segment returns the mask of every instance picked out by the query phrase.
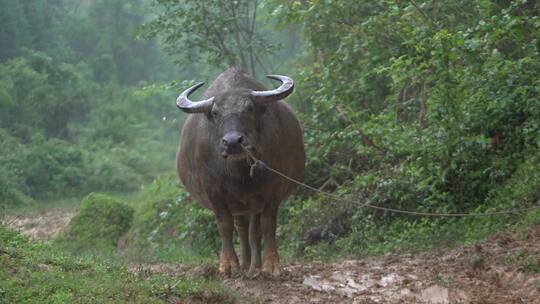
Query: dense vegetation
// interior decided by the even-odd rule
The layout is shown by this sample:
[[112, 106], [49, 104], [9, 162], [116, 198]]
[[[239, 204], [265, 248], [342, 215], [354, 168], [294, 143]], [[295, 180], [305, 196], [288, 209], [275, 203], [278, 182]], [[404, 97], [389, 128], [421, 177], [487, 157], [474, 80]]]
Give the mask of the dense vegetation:
[[[289, 228], [296, 227], [297, 237], [306, 232], [318, 233], [331, 244], [338, 238], [339, 249], [355, 254], [388, 243], [416, 247], [416, 240], [426, 233], [447, 244], [453, 237], [480, 235], [514, 221], [517, 217], [505, 216], [496, 218], [455, 220], [423, 219], [369, 210], [359, 207], [363, 203], [420, 211], [443, 212], [477, 212], [525, 207], [537, 204], [540, 197], [539, 155], [540, 133], [540, 88], [536, 76], [540, 71], [539, 42], [540, 35], [539, 4], [533, 1], [358, 1], [351, 2], [335, 1], [294, 2], [290, 5], [276, 1], [274, 13], [284, 24], [301, 24], [308, 46], [296, 68], [299, 91], [296, 100], [303, 122], [309, 160], [306, 181], [347, 198], [357, 203], [336, 202], [324, 197], [306, 200], [299, 199], [288, 207], [285, 218]], [[309, 231], [313, 227], [323, 227], [318, 231]]]
[[[425, 212], [481, 212], [537, 206], [540, 198], [540, 37], [540, 4], [535, 1], [484, 0], [346, 1], [204, 1], [119, 1], [29, 1], [0, 0], [0, 117], [0, 204], [12, 206], [67, 197], [81, 197], [95, 191], [111, 193], [133, 208], [133, 219], [108, 241], [113, 248], [121, 234], [127, 247], [158, 260], [190, 259], [188, 252], [194, 250], [205, 257], [214, 255], [218, 240], [212, 214], [193, 203], [174, 177], [174, 154], [181, 117], [173, 105], [174, 92], [189, 81], [211, 79], [222, 69], [234, 63], [262, 78], [262, 72], [288, 74], [296, 81], [296, 92], [288, 99], [302, 121], [308, 162], [305, 182], [344, 199], [338, 200], [302, 189], [281, 208], [278, 230], [282, 246], [290, 257], [313, 258], [362, 255], [475, 240], [517, 224], [525, 226], [540, 223], [540, 211], [478, 218], [434, 218], [403, 215], [363, 208], [362, 203]], [[76, 232], [71, 240], [89, 238]], [[144, 189], [125, 198], [123, 194]], [[160, 54], [160, 46], [170, 57]], [[173, 68], [168, 58], [179, 64]]]
[[70, 221], [70, 225], [63, 235], [56, 240], [56, 243], [71, 250], [76, 252], [85, 251], [114, 251], [122, 237], [131, 228], [134, 210], [130, 207], [106, 195], [102, 194], [91, 193], [82, 200], [79, 211], [74, 218]]
[[136, 190], [161, 171], [169, 169], [168, 161], [173, 158], [177, 136], [177, 113], [168, 101], [175, 99], [166, 86], [149, 86], [170, 79], [175, 73], [167, 59], [161, 55], [155, 41], [134, 40], [136, 32], [143, 21], [143, 1], [25, 1], [1, 0], [0, 38], [3, 42], [0, 52], [0, 176], [0, 204], [17, 205], [35, 199], [41, 200], [83, 195], [92, 191], [108, 191], [123, 192]]

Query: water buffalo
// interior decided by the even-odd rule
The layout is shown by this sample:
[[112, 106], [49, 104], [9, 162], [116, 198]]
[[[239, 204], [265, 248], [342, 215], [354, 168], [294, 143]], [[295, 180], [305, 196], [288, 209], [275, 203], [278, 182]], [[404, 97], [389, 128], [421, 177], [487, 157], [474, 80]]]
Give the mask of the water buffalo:
[[[293, 90], [293, 82], [289, 77], [269, 74], [269, 78], [281, 81], [281, 85], [275, 90], [267, 90], [265, 86], [240, 69], [232, 67], [220, 74], [204, 94], [203, 100], [196, 102], [190, 100], [189, 96], [204, 83], [197, 84], [180, 94], [176, 102], [181, 111], [189, 113], [182, 130], [180, 146], [177, 155], [177, 172], [184, 186], [197, 201], [214, 212], [222, 243], [219, 265], [219, 272], [226, 275], [242, 270], [254, 275], [262, 268], [262, 272], [276, 276], [280, 273], [279, 258], [276, 240], [276, 222], [279, 204], [296, 188], [294, 184], [260, 167], [253, 167], [246, 151], [270, 166], [295, 179], [303, 179], [305, 158], [301, 127], [290, 106], [283, 101]], [[238, 233], [240, 241], [240, 263], [234, 250], [233, 243], [234, 225]]]

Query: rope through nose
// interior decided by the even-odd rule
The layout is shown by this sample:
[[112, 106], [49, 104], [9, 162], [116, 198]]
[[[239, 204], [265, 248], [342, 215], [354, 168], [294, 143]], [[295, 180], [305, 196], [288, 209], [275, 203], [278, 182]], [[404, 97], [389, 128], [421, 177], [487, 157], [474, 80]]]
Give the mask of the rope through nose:
[[244, 151], [248, 157], [246, 159], [249, 166], [250, 164], [250, 171], [249, 175], [252, 179], [254, 176], [256, 167], [257, 168], [268, 168], [265, 163], [255, 157], [248, 147], [241, 143], [241, 146]]

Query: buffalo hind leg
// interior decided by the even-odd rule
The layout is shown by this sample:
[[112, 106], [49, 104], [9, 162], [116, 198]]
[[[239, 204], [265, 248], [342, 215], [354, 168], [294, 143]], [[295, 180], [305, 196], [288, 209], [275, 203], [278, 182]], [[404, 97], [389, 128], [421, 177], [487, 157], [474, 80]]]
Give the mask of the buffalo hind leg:
[[243, 271], [247, 271], [250, 266], [251, 256], [251, 251], [249, 241], [249, 216], [235, 216], [234, 219], [235, 225], [239, 236], [240, 242], [240, 266]]
[[254, 214], [256, 215], [251, 215], [249, 225], [249, 242], [251, 250], [251, 263], [249, 269], [249, 275], [252, 276], [257, 274], [261, 267], [262, 262], [261, 261], [261, 228], [260, 224], [261, 214]]
[[221, 250], [220, 258], [219, 269], [220, 274], [228, 276], [235, 273], [239, 272], [239, 265], [237, 256], [234, 250], [233, 242], [233, 238], [234, 224], [233, 217], [230, 212], [226, 209], [222, 209], [215, 212], [216, 216], [216, 220], [222, 243]]
[[276, 232], [277, 207], [270, 204], [266, 207], [261, 216], [261, 224], [263, 239], [264, 246], [263, 257], [263, 261], [262, 272], [274, 276], [280, 276], [280, 268], [278, 250], [277, 251]]

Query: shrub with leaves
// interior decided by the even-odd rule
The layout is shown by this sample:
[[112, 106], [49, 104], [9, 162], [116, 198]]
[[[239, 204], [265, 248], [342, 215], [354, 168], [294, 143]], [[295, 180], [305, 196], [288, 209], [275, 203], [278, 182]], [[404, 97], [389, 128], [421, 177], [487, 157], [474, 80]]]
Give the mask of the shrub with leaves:
[[[309, 47], [295, 77], [302, 94], [296, 101], [302, 110], [301, 117], [304, 127], [308, 158], [307, 183], [330, 190], [340, 189], [338, 193], [359, 202], [348, 208], [352, 224], [351, 237], [340, 244], [367, 248], [366, 238], [379, 244], [398, 239], [408, 233], [433, 231], [444, 226], [459, 227], [454, 220], [429, 219], [381, 213], [359, 208], [364, 201], [381, 206], [433, 212], [468, 212], [529, 206], [538, 203], [536, 173], [524, 169], [533, 165], [536, 152], [540, 146], [540, 89], [537, 76], [540, 72], [540, 57], [538, 42], [540, 38], [539, 3], [534, 1], [341, 1], [277, 1], [272, 1], [275, 15], [287, 24], [299, 24]], [[325, 204], [326, 198], [316, 198], [314, 202], [302, 205], [294, 213], [308, 218], [317, 217], [322, 209], [328, 211], [322, 218], [331, 218], [340, 214], [341, 208], [311, 208]], [[493, 220], [479, 220], [474, 222], [493, 227], [502, 222], [512, 223], [520, 217], [510, 216]], [[460, 222], [463, 229], [473, 227], [473, 222]], [[325, 224], [313, 223], [305, 231]]]
[[157, 249], [165, 249], [177, 246], [186, 249], [195, 251], [200, 254], [208, 254], [216, 252], [220, 245], [219, 237], [213, 213], [192, 200], [184, 189], [179, 186], [178, 178], [174, 175], [170, 175], [155, 180], [144, 192], [141, 198], [142, 204], [137, 211], [132, 231], [132, 235], [136, 243], [143, 246], [151, 246]]
[[70, 249], [76, 251], [88, 251], [111, 250], [116, 248], [118, 241], [131, 227], [134, 212], [132, 208], [104, 194], [92, 193], [83, 199], [79, 212], [75, 216], [71, 221], [64, 235], [57, 240], [57, 243]]

